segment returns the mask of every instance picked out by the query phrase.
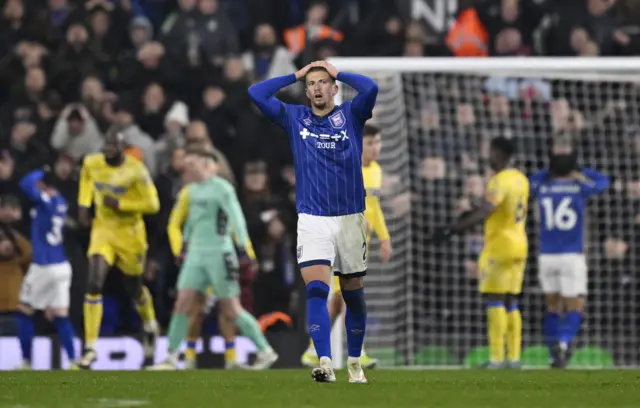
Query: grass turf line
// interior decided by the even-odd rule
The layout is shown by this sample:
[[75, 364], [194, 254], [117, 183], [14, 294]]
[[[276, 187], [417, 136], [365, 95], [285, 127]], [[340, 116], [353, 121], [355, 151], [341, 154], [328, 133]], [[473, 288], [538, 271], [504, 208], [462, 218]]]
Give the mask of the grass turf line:
[[5, 372], [0, 374], [0, 408], [80, 407], [86, 408], [133, 407], [158, 407], [275, 408], [342, 407], [391, 408], [391, 404], [404, 408], [418, 407], [467, 408], [534, 408], [576, 407], [585, 408], [636, 408], [640, 406], [640, 371], [482, 371], [476, 370], [454, 371], [368, 371], [367, 376], [370, 383], [365, 385], [347, 383], [347, 373], [343, 369], [337, 372], [338, 382], [333, 384], [319, 384], [312, 381], [308, 371], [296, 370], [276, 370], [259, 372], [217, 370], [213, 371], [135, 372], [38, 372]]

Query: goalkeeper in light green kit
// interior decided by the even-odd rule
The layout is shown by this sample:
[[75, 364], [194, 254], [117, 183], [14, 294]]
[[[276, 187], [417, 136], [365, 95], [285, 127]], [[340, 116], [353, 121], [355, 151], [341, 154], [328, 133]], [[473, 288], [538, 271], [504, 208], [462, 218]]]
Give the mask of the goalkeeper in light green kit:
[[237, 235], [237, 242], [244, 243], [248, 242], [248, 235], [245, 220], [233, 186], [225, 180], [214, 175], [215, 156], [207, 150], [198, 147], [187, 149], [185, 157], [185, 171], [190, 172], [192, 183], [183, 188], [173, 209], [169, 220], [168, 233], [172, 252], [178, 259], [183, 252], [183, 242], [188, 242], [188, 252], [182, 265], [178, 281], [178, 293], [169, 330], [169, 355], [166, 361], [150, 368], [156, 370], [169, 370], [176, 369], [180, 346], [187, 333], [189, 317], [189, 313], [195, 304], [194, 300], [201, 293], [205, 294], [207, 287], [212, 286], [218, 300], [221, 312], [234, 322], [243, 335], [251, 339], [258, 349], [257, 358], [252, 368], [257, 369], [266, 369], [275, 363], [278, 357], [265, 338], [255, 318], [241, 307], [239, 298], [240, 288], [237, 279], [239, 265], [232, 233]]

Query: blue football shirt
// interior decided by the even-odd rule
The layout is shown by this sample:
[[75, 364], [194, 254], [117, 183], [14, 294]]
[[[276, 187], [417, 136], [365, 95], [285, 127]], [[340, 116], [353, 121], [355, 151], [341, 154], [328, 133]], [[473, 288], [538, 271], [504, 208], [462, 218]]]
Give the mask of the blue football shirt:
[[582, 253], [584, 249], [584, 228], [586, 207], [589, 197], [602, 192], [608, 188], [610, 182], [608, 177], [592, 169], [582, 169], [583, 174], [590, 180], [586, 183], [575, 180], [563, 179], [553, 179], [546, 170], [536, 173], [530, 177], [531, 190], [538, 206], [540, 227], [539, 228], [539, 251], [540, 255], [549, 254], [559, 254]]
[[296, 178], [296, 205], [298, 213], [322, 216], [339, 216], [363, 212], [365, 208], [365, 192], [362, 173], [362, 134], [364, 125], [367, 119], [371, 118], [377, 95], [378, 88], [374, 81], [367, 77], [355, 74], [349, 74], [340, 72], [337, 79], [353, 87], [358, 93], [353, 100], [337, 106], [325, 116], [315, 116], [309, 106], [284, 104], [273, 96], [279, 89], [296, 81], [294, 74], [271, 79], [255, 85], [249, 89], [250, 96], [262, 112], [271, 120], [286, 130], [291, 142]]
[[21, 188], [34, 205], [31, 211], [32, 217], [30, 235], [32, 250], [32, 263], [43, 266], [63, 263], [67, 261], [63, 244], [63, 231], [68, 209], [68, 202], [59, 194], [50, 195], [41, 191], [38, 187], [38, 183], [44, 177], [44, 172], [40, 170], [35, 170], [26, 175], [20, 182]]

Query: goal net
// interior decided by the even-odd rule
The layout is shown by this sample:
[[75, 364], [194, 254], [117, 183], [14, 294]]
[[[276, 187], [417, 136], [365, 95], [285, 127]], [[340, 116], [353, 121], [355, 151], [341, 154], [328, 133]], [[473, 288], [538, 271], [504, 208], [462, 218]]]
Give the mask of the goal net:
[[[378, 261], [376, 240], [372, 246], [366, 288], [369, 317], [366, 348], [386, 366], [473, 366], [487, 360], [485, 310], [477, 288], [477, 257], [483, 246], [481, 225], [437, 248], [426, 243], [435, 226], [448, 224], [480, 202], [489, 173], [488, 148], [491, 138], [500, 135], [514, 139], [517, 150], [515, 165], [528, 175], [547, 165], [551, 139], [570, 137], [579, 148], [580, 164], [603, 171], [614, 179], [610, 190], [589, 202], [586, 245], [590, 282], [585, 318], [572, 362], [574, 366], [606, 367], [640, 366], [640, 273], [636, 259], [640, 236], [640, 59], [520, 59], [408, 59], [336, 58], [331, 61], [338, 69], [373, 76], [380, 89], [372, 121], [382, 127], [383, 147], [380, 162], [386, 179], [381, 198], [395, 250], [391, 263], [383, 265]], [[530, 211], [528, 225], [530, 253], [520, 305], [523, 315], [523, 363], [528, 366], [547, 366], [548, 359], [541, 332], [544, 304], [537, 277], [537, 217]], [[356, 93], [342, 83], [340, 98], [348, 101]]]

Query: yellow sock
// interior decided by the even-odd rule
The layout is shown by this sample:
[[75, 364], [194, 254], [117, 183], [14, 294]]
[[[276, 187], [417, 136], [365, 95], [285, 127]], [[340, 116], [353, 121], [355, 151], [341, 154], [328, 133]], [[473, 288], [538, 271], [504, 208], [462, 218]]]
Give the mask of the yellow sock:
[[311, 337], [309, 340], [309, 349], [311, 350], [315, 350], [315, 346], [314, 345], [313, 340]]
[[235, 341], [230, 341], [232, 342], [226, 342], [225, 345], [225, 352], [224, 354], [225, 362], [235, 362], [236, 360], [236, 356]]
[[493, 363], [503, 363], [505, 359], [505, 339], [507, 328], [507, 315], [506, 310], [503, 304], [491, 302], [488, 306], [487, 310], [488, 322], [488, 339], [490, 351], [490, 361]]
[[155, 325], [156, 318], [155, 315], [155, 311], [152, 297], [147, 287], [145, 285], [142, 290], [142, 293], [139, 299], [135, 301], [135, 306], [147, 330], [148, 325], [151, 324]]
[[522, 319], [520, 311], [517, 306], [507, 313], [507, 330], [506, 339], [507, 359], [510, 361], [515, 362], [520, 360], [522, 339]]
[[99, 333], [103, 312], [102, 295], [94, 295], [86, 294], [83, 307], [84, 317], [85, 341], [85, 347], [92, 348], [97, 340]]
[[195, 339], [187, 339], [187, 347], [185, 353], [185, 358], [191, 360], [195, 360], [197, 355], [196, 350], [196, 346], [197, 340]]

